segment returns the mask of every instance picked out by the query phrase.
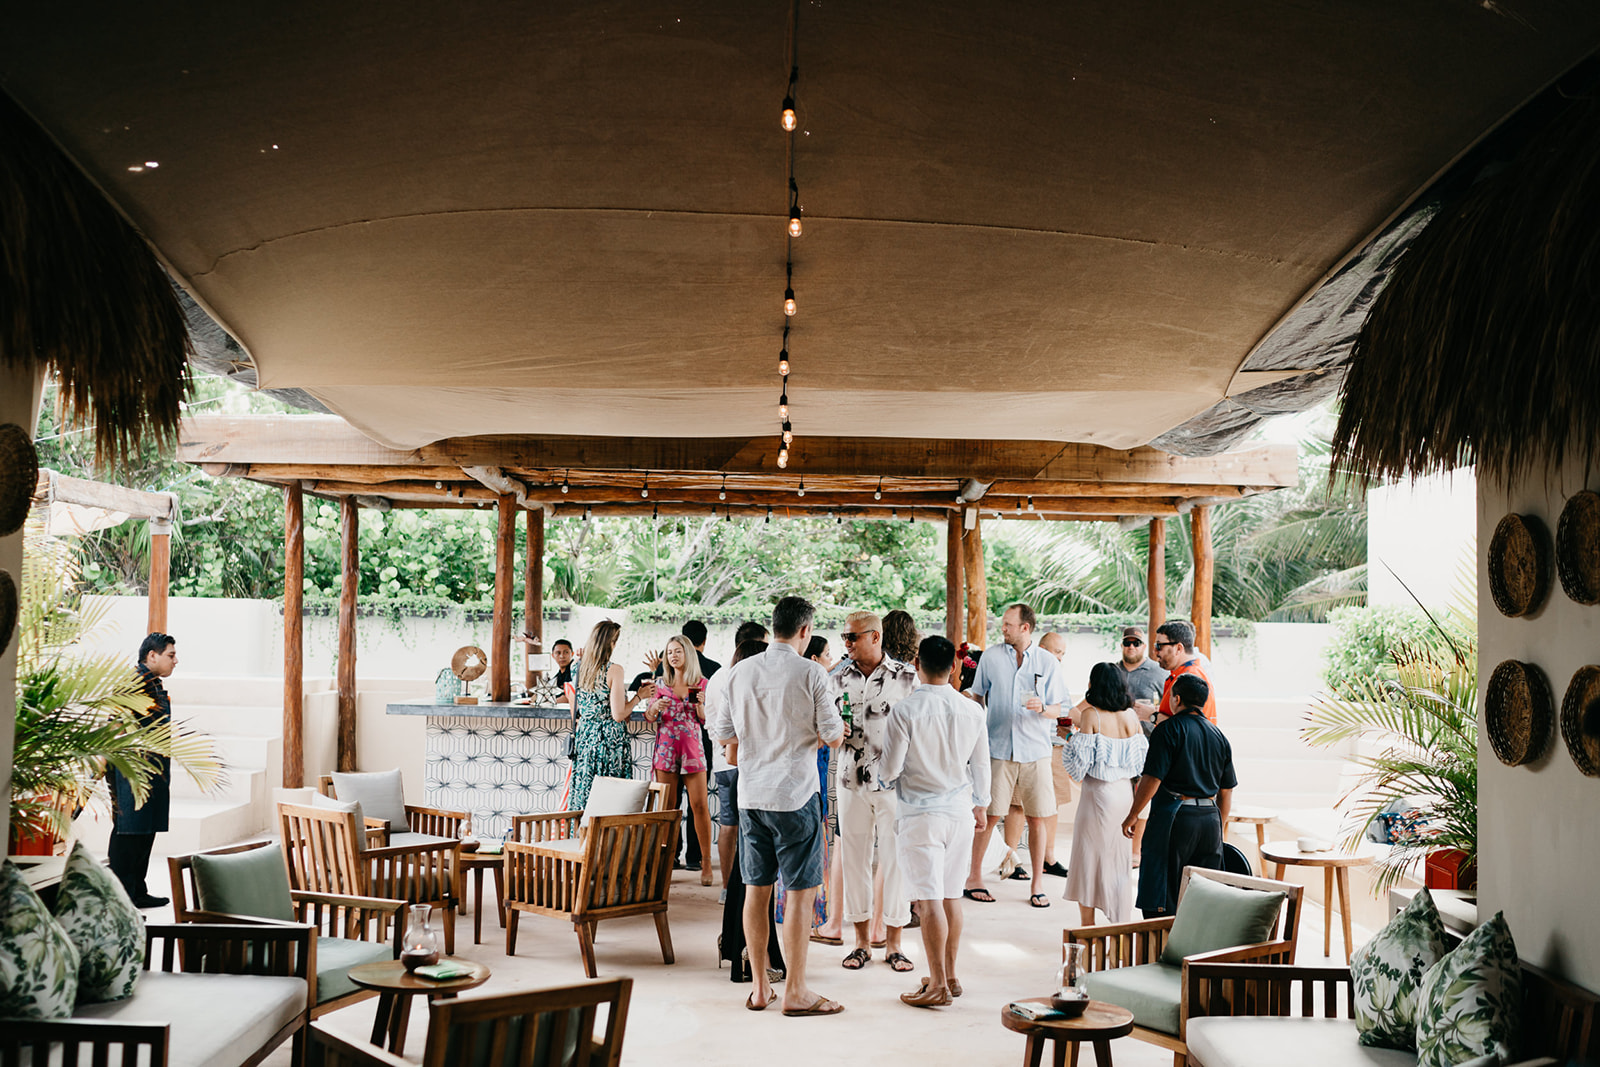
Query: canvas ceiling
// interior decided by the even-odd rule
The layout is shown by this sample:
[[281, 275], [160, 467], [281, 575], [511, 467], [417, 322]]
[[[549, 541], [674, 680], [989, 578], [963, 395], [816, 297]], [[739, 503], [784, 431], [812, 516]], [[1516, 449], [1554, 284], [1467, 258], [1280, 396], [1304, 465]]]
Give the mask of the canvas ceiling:
[[[600, 4], [219, 4], [13, 5], [0, 38], [0, 81], [144, 231], [195, 298], [240, 342], [264, 388], [302, 389], [390, 448], [485, 433], [716, 437], [774, 433], [784, 256], [784, 139], [776, 118], [786, 82], [786, 3], [681, 4], [626, 0]], [[1084, 441], [1125, 449], [1148, 442], [1224, 401], [1317, 361], [1238, 373], [1277, 325], [1471, 143], [1600, 43], [1600, 6], [1587, 3], [1236, 2], [961, 5], [919, 2], [800, 6], [797, 171], [807, 230], [795, 246], [793, 421], [799, 435]]]

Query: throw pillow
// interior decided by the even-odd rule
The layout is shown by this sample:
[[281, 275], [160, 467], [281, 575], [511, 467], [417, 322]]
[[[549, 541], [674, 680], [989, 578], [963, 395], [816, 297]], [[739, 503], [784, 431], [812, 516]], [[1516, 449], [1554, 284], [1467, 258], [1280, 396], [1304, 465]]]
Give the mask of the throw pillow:
[[399, 769], [379, 772], [334, 772], [332, 776], [335, 793], [340, 801], [359, 803], [368, 818], [388, 820], [390, 833], [402, 833], [409, 830], [403, 790], [402, 774]]
[[1373, 938], [1353, 953], [1350, 965], [1355, 1017], [1361, 1045], [1415, 1051], [1418, 988], [1426, 971], [1444, 957], [1446, 949], [1444, 928], [1429, 891], [1425, 887]]
[[1514, 941], [1502, 913], [1498, 912], [1422, 975], [1416, 1012], [1416, 1040], [1419, 1067], [1447, 1067], [1480, 1057], [1495, 1056], [1502, 1063], [1512, 1062], [1519, 1041], [1522, 1000], [1522, 974]]
[[145, 937], [144, 922], [119, 880], [79, 842], [75, 843], [67, 859], [55, 901], [54, 916], [78, 950], [80, 960], [77, 1001], [87, 1003], [122, 1000], [132, 995], [144, 963]]
[[311, 798], [312, 802], [312, 807], [351, 813], [355, 815], [358, 847], [364, 851], [366, 847], [366, 834], [365, 817], [362, 806], [359, 802], [348, 802], [331, 799], [319, 793], [314, 793]]
[[1264, 891], [1239, 888], [1197, 875], [1190, 878], [1180, 900], [1160, 962], [1179, 967], [1185, 957], [1227, 948], [1256, 944], [1269, 939], [1286, 895], [1283, 891]]
[[0, 864], [0, 1018], [57, 1019], [71, 1016], [79, 983], [79, 958], [77, 948], [33, 890], [26, 883], [19, 868], [8, 860]]
[[214, 855], [196, 854], [191, 860], [198, 910], [256, 917], [288, 922], [296, 921], [287, 874], [280, 845], [273, 843], [241, 852]]
[[580, 820], [580, 827], [586, 827], [591, 816], [635, 814], [645, 810], [650, 782], [646, 781], [608, 777], [597, 777], [593, 780], [584, 814]]

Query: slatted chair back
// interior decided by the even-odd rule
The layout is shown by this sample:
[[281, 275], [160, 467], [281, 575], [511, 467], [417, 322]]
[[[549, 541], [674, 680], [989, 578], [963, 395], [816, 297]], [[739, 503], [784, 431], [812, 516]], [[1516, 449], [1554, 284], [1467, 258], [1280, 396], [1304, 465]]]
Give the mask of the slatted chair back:
[[670, 788], [667, 784], [659, 782], [652, 782], [648, 787], [646, 801], [645, 812], [653, 812], [666, 810], [668, 796], [670, 792]]
[[[448, 810], [405, 804], [406, 823], [404, 827], [388, 827], [390, 833], [408, 832], [446, 838], [462, 838], [470, 814], [464, 811]], [[338, 799], [332, 775], [323, 775], [318, 778], [318, 792], [331, 799]], [[369, 820], [369, 829], [374, 822], [382, 827], [382, 820]], [[369, 841], [369, 845], [384, 843]]]
[[[358, 896], [368, 896], [368, 883], [355, 813], [281, 803], [278, 806], [282, 846], [291, 889], [319, 893]], [[386, 892], [372, 892], [373, 896], [392, 896]]]
[[678, 811], [647, 812], [631, 815], [597, 817], [590, 822], [585, 850], [589, 857], [587, 875], [575, 914], [597, 919], [616, 909], [627, 909], [632, 914], [637, 906], [665, 900], [670, 883], [679, 829]]

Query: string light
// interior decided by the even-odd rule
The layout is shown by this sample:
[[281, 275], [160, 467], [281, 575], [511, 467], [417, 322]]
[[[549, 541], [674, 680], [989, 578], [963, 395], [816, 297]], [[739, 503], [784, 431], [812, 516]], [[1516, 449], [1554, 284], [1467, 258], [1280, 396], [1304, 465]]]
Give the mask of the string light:
[[1027, 499], [1027, 509], [1030, 513], [1035, 511], [1035, 507], [1033, 499], [1030, 495]]
[[797, 313], [797, 304], [792, 286], [786, 289], [784, 302], [783, 306], [784, 314], [791, 317]]
[[648, 498], [649, 494], [648, 479], [648, 471], [646, 471], [644, 477], [644, 482], [641, 491], [641, 498]]
[[[779, 368], [780, 375], [786, 378], [790, 373], [790, 365], [788, 357], [788, 350], [785, 348], [780, 351]], [[786, 384], [783, 391], [786, 396]]]
[[658, 518], [659, 516], [658, 504], [653, 504], [652, 511], [652, 516], [653, 520]]
[[806, 492], [803, 479], [803, 476], [799, 483], [797, 493], [798, 496], [802, 497], [806, 496]]
[[570, 492], [569, 472], [564, 472], [564, 477], [561, 489], [562, 494], [566, 494]]
[[592, 506], [586, 505], [583, 520], [586, 524], [592, 519]]
[[1023, 507], [1021, 499], [1020, 498], [1015, 501], [1015, 509], [1016, 513], [1020, 515]]
[[788, 452], [787, 447], [781, 447], [777, 457], [777, 464], [779, 468], [786, 468], [788, 463]]
[[727, 496], [726, 492], [727, 476], [725, 473], [722, 477], [722, 484], [719, 492], [718, 499], [726, 501]]
[[780, 121], [782, 129], [792, 133], [797, 127], [797, 116], [795, 108], [794, 92], [798, 77], [798, 66], [794, 65], [791, 70], [787, 94], [783, 100]]
[[770, 523], [772, 518], [772, 508], [768, 507], [766, 511], [765, 520], [766, 523]]
[[784, 390], [780, 397], [780, 401], [778, 411], [780, 419], [787, 421], [789, 414], [789, 409], [786, 388], [785, 384]]
[[788, 235], [792, 238], [798, 238], [802, 236], [803, 230], [801, 219], [801, 212], [798, 199], [799, 195], [797, 185], [791, 174], [789, 182], [790, 196], [790, 205], [788, 227]]
[[793, 440], [792, 426], [789, 422], [785, 421], [782, 426], [782, 441], [785, 446], [791, 444]]
[[891, 510], [891, 519], [894, 520], [898, 518], [897, 509], [893, 508]]
[[879, 482], [877, 488], [874, 493], [874, 500], [882, 500], [882, 490], [883, 478], [880, 476]]

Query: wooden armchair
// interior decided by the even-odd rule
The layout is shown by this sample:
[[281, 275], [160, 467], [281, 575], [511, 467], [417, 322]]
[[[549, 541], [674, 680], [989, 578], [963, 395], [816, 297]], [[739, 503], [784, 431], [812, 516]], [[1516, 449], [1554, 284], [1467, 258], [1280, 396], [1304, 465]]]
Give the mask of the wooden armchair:
[[354, 813], [282, 803], [278, 805], [284, 858], [291, 890], [345, 897], [378, 897], [410, 904], [427, 904], [441, 910], [446, 953], [453, 953], [460, 867], [460, 841], [454, 840], [363, 849]]
[[[361, 963], [398, 958], [405, 903], [398, 900], [291, 890], [284, 876], [285, 866], [275, 842], [261, 841], [168, 857], [174, 919], [179, 923], [289, 925], [310, 925], [316, 933], [311, 941], [310, 996], [311, 1018], [378, 995], [349, 981], [348, 969]], [[250, 913], [202, 908], [202, 886], [196, 876], [196, 856], [204, 867], [208, 858], [235, 857], [223, 870], [212, 869], [203, 878], [211, 898], [204, 903], [250, 908]], [[263, 862], [251, 863], [251, 852], [258, 854]]]
[[[1239, 889], [1283, 893], [1284, 899], [1265, 941], [1184, 956], [1180, 963], [1171, 959], [1166, 947], [1178, 915], [1126, 923], [1066, 928], [1063, 943], [1085, 946], [1085, 967], [1090, 971], [1089, 988], [1094, 998], [1120, 1004], [1135, 1011], [1134, 1037], [1173, 1051], [1175, 1067], [1183, 1067], [1188, 1053], [1184, 1038], [1188, 1009], [1186, 976], [1192, 963], [1225, 963], [1290, 964], [1295, 956], [1304, 887], [1296, 884], [1188, 866], [1183, 873], [1179, 893], [1179, 913], [1183, 911], [1183, 899], [1196, 878]], [[1096, 978], [1125, 968], [1114, 978]]]
[[587, 976], [597, 977], [594, 947], [595, 927], [602, 920], [644, 914], [653, 914], [665, 964], [675, 962], [666, 912], [679, 830], [677, 810], [593, 817], [580, 829], [581, 811], [519, 817], [513, 822], [517, 838], [505, 844], [506, 954], [514, 955], [520, 912], [562, 917], [573, 922]]
[[[369, 828], [375, 825], [384, 828], [385, 835], [381, 843], [386, 845], [391, 843], [390, 836], [395, 833], [409, 833], [439, 838], [461, 839], [469, 816], [468, 812], [405, 804], [404, 808], [406, 817], [406, 825], [402, 828], [390, 825], [386, 820], [367, 818]], [[340, 799], [336, 794], [332, 775], [322, 775], [318, 781], [318, 791], [331, 799]]]
[[[629, 978], [521, 993], [430, 1000], [427, 1040], [421, 1067], [445, 1067], [456, 1064], [478, 1064], [489, 1067], [615, 1067], [620, 1061], [632, 984]], [[351, 1041], [314, 1023], [311, 1030], [312, 1062], [327, 1067], [416, 1067], [411, 1061], [368, 1044]], [[598, 1008], [607, 1007], [602, 1035], [595, 1037]]]

